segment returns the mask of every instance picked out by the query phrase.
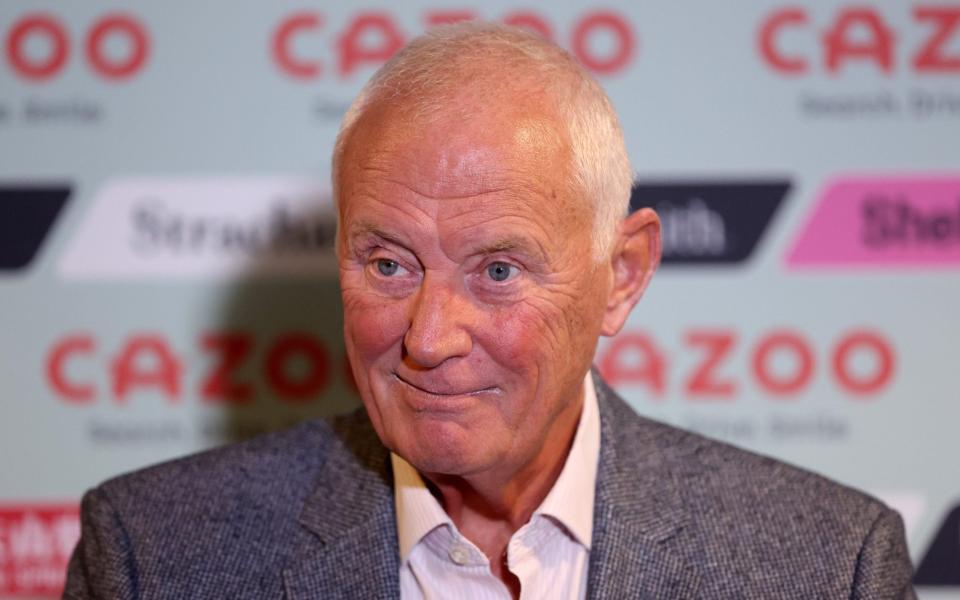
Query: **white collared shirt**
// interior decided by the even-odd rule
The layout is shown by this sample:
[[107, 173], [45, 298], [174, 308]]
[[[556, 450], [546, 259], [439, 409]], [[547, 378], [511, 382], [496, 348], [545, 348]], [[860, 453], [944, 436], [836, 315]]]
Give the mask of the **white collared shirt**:
[[[600, 442], [600, 425], [596, 395], [591, 375], [587, 373], [584, 382], [584, 403], [572, 446], [559, 477], [528, 523], [514, 533], [507, 546], [507, 565], [521, 583], [521, 600], [546, 599], [582, 599], [586, 597], [589, 554], [592, 536], [594, 493]], [[478, 547], [460, 533], [440, 504], [431, 494], [418, 472], [401, 457], [392, 453], [400, 559], [400, 587], [402, 600], [436, 599], [493, 600], [510, 599], [506, 585], [492, 574], [488, 560]]]

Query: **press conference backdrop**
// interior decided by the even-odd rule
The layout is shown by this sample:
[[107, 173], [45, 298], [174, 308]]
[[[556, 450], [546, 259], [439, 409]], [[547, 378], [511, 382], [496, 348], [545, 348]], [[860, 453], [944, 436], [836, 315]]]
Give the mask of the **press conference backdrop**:
[[620, 336], [602, 343], [595, 360], [610, 382], [637, 411], [802, 465], [880, 496], [903, 513], [922, 597], [960, 597], [960, 397], [960, 270], [960, 2], [741, 1], [737, 2], [422, 2], [398, 3], [241, 2], [0, 2], [0, 442], [0, 597], [48, 597], [60, 592], [66, 561], [78, 535], [78, 502], [84, 490], [115, 474], [357, 405], [345, 363], [333, 244], [328, 162], [339, 119], [365, 79], [407, 40], [434, 24], [476, 16], [534, 28], [572, 52], [604, 85], [621, 117], [637, 180], [630, 205], [656, 207], [664, 223], [663, 268]]

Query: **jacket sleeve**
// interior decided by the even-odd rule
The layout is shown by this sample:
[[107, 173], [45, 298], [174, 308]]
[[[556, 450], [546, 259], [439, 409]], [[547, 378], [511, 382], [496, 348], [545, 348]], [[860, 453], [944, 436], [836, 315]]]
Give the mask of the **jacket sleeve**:
[[854, 578], [851, 600], [915, 600], [916, 596], [911, 582], [913, 569], [909, 558], [902, 520], [896, 511], [887, 509], [875, 520], [859, 552]]
[[95, 489], [85, 494], [81, 506], [81, 536], [69, 562], [63, 599], [108, 599], [124, 600], [138, 598], [137, 572], [128, 535], [119, 515], [101, 490]]

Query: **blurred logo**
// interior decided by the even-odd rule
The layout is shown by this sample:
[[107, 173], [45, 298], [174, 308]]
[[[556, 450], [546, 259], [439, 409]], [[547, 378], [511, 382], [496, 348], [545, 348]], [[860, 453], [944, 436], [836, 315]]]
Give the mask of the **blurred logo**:
[[[281, 72], [290, 77], [306, 81], [314, 80], [334, 70], [342, 78], [349, 77], [359, 70], [379, 67], [408, 41], [408, 35], [399, 26], [397, 16], [385, 11], [365, 11], [354, 13], [334, 34], [322, 14], [314, 11], [301, 11], [285, 15], [274, 28], [270, 45], [271, 57]], [[534, 11], [521, 10], [506, 14], [501, 19], [504, 23], [528, 28], [566, 47], [588, 70], [601, 75], [615, 74], [624, 70], [634, 57], [636, 46], [635, 35], [627, 19], [619, 13], [605, 10], [591, 10], [573, 21], [569, 35], [558, 38], [547, 16]], [[423, 26], [429, 26], [471, 19], [478, 16], [473, 10], [428, 10], [423, 17]], [[328, 39], [331, 47], [325, 50], [323, 38]]]
[[0, 185], [0, 271], [14, 271], [26, 269], [34, 259], [70, 194], [70, 187], [65, 185]]
[[[778, 74], [798, 76], [818, 70], [833, 75], [854, 67], [868, 67], [887, 75], [892, 74], [898, 66], [910, 68], [914, 73], [931, 74], [960, 74], [960, 54], [957, 49], [960, 38], [960, 5], [919, 4], [912, 7], [908, 19], [894, 22], [892, 17], [873, 7], [861, 5], [843, 6], [828, 19], [816, 23], [807, 8], [799, 6], [782, 7], [767, 14], [760, 24], [757, 35], [758, 52], [764, 63]], [[917, 41], [906, 45], [900, 41], [907, 39]]]
[[[206, 331], [198, 340], [192, 354], [180, 351], [169, 337], [157, 332], [133, 332], [115, 348], [106, 348], [94, 334], [77, 332], [64, 335], [53, 341], [45, 361], [46, 383], [59, 400], [74, 405], [89, 405], [110, 396], [116, 405], [122, 405], [139, 396], [147, 394], [163, 398], [172, 405], [187, 397], [195, 397], [212, 404], [224, 403], [241, 404], [251, 402], [259, 390], [273, 399], [295, 404], [312, 401], [329, 388], [332, 378], [332, 360], [328, 342], [313, 332], [304, 330], [284, 332], [270, 337], [239, 330]], [[195, 389], [185, 390], [192, 383], [197, 379]]]
[[[71, 43], [69, 28], [59, 19], [50, 13], [37, 12], [25, 14], [14, 21], [5, 34], [5, 55], [10, 68], [20, 78], [28, 81], [43, 82], [58, 76], [70, 61], [72, 53], [82, 46]], [[150, 38], [147, 29], [139, 19], [127, 13], [109, 13], [94, 20], [83, 33], [82, 53], [87, 68], [101, 78], [112, 81], [121, 81], [129, 79], [141, 71], [149, 56]]]
[[684, 331], [678, 342], [659, 339], [649, 330], [625, 329], [600, 347], [596, 362], [605, 379], [613, 386], [636, 386], [646, 388], [654, 400], [681, 397], [694, 401], [736, 400], [748, 383], [770, 398], [793, 398], [807, 392], [818, 375], [827, 376], [839, 391], [856, 401], [870, 401], [888, 389], [895, 377], [897, 357], [893, 341], [881, 330], [864, 328], [845, 330], [831, 348], [824, 348], [800, 330], [783, 328], [766, 331], [756, 339], [744, 340], [740, 331], [721, 327], [695, 327]]
[[55, 504], [0, 505], [0, 596], [54, 596], [62, 593], [65, 580], [66, 568], [70, 555], [80, 536], [79, 509], [76, 503]]
[[247, 177], [209, 178], [125, 179], [109, 181], [94, 195], [92, 206], [59, 263], [59, 273], [67, 279], [159, 279], [221, 276], [230, 277], [267, 274], [310, 275], [335, 273], [334, 245], [336, 222], [328, 187], [312, 179], [293, 177]]
[[829, 184], [821, 194], [806, 225], [801, 231], [787, 257], [788, 266], [800, 268], [816, 267], [914, 268], [920, 266], [936, 268], [960, 268], [960, 176], [918, 176], [896, 177], [883, 176], [871, 178], [841, 178]]
[[630, 203], [631, 211], [644, 207], [652, 207], [659, 213], [662, 223], [663, 264], [733, 264], [745, 262], [751, 255], [790, 188], [790, 182], [785, 180], [721, 181], [667, 182], [639, 181], [634, 185]]

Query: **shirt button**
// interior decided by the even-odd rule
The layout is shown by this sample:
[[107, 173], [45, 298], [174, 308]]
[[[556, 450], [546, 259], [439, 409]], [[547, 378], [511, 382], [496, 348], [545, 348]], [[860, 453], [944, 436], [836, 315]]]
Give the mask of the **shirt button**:
[[452, 561], [458, 565], [463, 566], [469, 561], [470, 555], [469, 549], [463, 546], [457, 545], [452, 548], [449, 553], [449, 556]]

